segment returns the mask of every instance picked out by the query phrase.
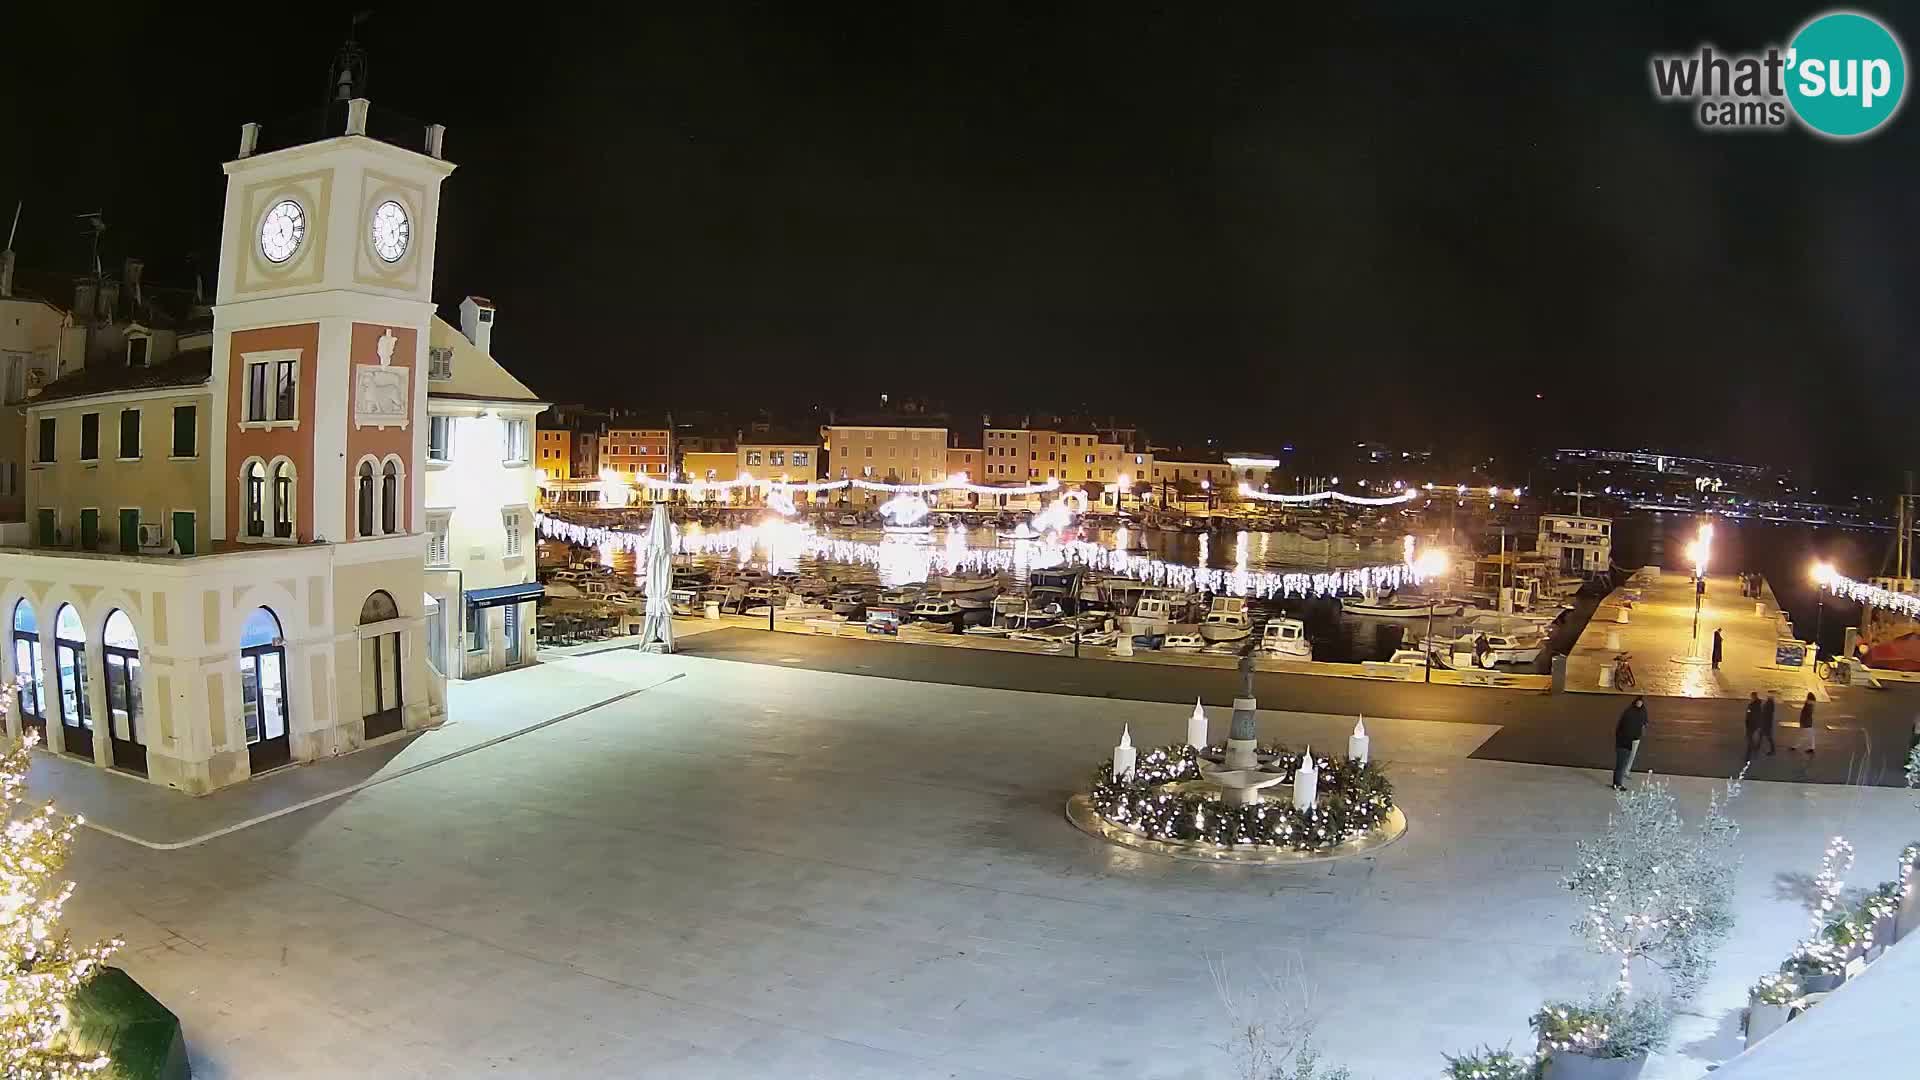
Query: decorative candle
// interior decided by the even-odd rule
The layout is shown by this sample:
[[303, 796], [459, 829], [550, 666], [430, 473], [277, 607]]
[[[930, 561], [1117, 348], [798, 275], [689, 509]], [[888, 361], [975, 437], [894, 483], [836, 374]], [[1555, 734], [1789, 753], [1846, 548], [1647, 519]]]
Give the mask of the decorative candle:
[[1361, 715], [1357, 720], [1353, 733], [1349, 739], [1349, 758], [1359, 764], [1365, 764], [1368, 760], [1370, 740], [1364, 728], [1364, 719]]
[[1123, 735], [1118, 745], [1114, 748], [1112, 772], [1115, 780], [1124, 780], [1130, 778], [1135, 768], [1137, 752], [1130, 739], [1130, 728], [1123, 725]]
[[1193, 712], [1189, 718], [1188, 725], [1187, 744], [1197, 749], [1205, 749], [1208, 744], [1208, 723], [1206, 715], [1200, 701], [1196, 698], [1196, 704]]
[[1311, 755], [1309, 747], [1296, 770], [1293, 783], [1293, 802], [1296, 809], [1303, 810], [1312, 809], [1317, 791], [1317, 771]]

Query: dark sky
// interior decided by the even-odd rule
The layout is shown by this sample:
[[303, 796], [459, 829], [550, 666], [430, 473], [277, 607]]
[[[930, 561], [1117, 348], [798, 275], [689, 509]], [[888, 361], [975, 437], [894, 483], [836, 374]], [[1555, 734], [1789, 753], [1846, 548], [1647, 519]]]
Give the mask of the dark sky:
[[[1878, 488], [1915, 460], [1920, 115], [1909, 108], [1875, 139], [1838, 145], [1800, 133], [1708, 136], [1648, 90], [1649, 52], [1781, 43], [1816, 7], [1740, 1], [1709, 4], [1510, 4], [1484, 15], [1425, 14], [1426, 2], [1342, 15], [1289, 5], [1011, 6], [684, 5], [685, 15], [579, 15], [579, 4], [379, 10], [362, 28], [374, 104], [445, 123], [456, 172], [444, 188], [436, 294], [447, 310], [469, 291], [500, 303], [496, 353], [544, 396], [654, 406], [864, 403], [882, 391], [1003, 409], [1092, 407], [1136, 416], [1154, 431], [1258, 447], [1369, 438], [1498, 451], [1565, 443], [1648, 444], [1773, 461], [1828, 483]], [[177, 7], [30, 26], [0, 106], [3, 204], [23, 198], [22, 263], [77, 270], [84, 252], [70, 214], [104, 208], [113, 251], [145, 255], [151, 279], [180, 280], [185, 252], [216, 250], [223, 174], [240, 126], [316, 107], [350, 7], [308, 6], [249, 21], [187, 16]], [[1894, 29], [1920, 34], [1920, 9], [1883, 5]]]

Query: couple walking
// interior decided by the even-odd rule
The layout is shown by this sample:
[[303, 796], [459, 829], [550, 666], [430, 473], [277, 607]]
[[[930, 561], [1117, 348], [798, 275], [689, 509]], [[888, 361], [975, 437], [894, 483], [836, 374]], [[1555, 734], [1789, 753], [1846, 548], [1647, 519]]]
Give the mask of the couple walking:
[[[1751, 693], [1745, 714], [1746, 744], [1746, 759], [1750, 760], [1758, 751], [1763, 740], [1766, 744], [1768, 757], [1774, 755], [1776, 750], [1774, 732], [1777, 703], [1777, 691], [1769, 690], [1767, 698], [1763, 701], [1756, 692]], [[1815, 753], [1817, 731], [1814, 720], [1815, 696], [1809, 691], [1802, 707], [1799, 726], [1808, 733], [1806, 752], [1810, 755]]]

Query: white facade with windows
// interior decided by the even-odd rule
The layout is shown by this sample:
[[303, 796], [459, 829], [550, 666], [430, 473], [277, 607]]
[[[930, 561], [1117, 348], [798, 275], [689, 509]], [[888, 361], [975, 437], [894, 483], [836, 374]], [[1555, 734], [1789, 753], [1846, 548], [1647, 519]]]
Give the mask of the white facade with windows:
[[534, 660], [534, 606], [538, 595], [533, 518], [539, 484], [531, 454], [534, 418], [547, 406], [496, 362], [487, 350], [496, 309], [488, 301], [469, 297], [462, 305], [460, 330], [435, 317], [429, 333], [428, 388], [429, 425], [425, 472], [429, 590], [439, 602], [440, 614], [429, 622], [430, 659], [447, 677], [468, 678], [527, 664]]
[[1542, 514], [1540, 518], [1536, 549], [1557, 570], [1572, 574], [1593, 574], [1606, 571], [1611, 567], [1612, 523], [1610, 519], [1571, 515]]

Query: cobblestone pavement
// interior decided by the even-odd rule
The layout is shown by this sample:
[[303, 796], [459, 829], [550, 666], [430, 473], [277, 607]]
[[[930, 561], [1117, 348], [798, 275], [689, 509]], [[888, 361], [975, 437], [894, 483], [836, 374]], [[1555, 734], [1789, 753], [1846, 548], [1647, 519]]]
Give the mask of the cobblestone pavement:
[[[1388, 761], [1411, 825], [1407, 838], [1372, 857], [1296, 869], [1219, 867], [1160, 859], [1103, 845], [1065, 822], [1061, 806], [1126, 725], [1147, 745], [1179, 738], [1189, 706], [952, 686], [615, 650], [494, 677], [501, 701], [601, 700], [626, 687], [652, 689], [373, 787], [179, 851], [154, 851], [84, 832], [70, 870], [80, 887], [69, 908], [78, 935], [124, 934], [126, 967], [183, 1017], [198, 1077], [468, 1077], [1197, 1078], [1229, 1075], [1215, 966], [1238, 986], [1297, 969], [1312, 988], [1326, 1052], [1376, 1080], [1435, 1075], [1443, 1051], [1526, 1040], [1526, 1014], [1546, 996], [1578, 994], [1603, 984], [1608, 966], [1572, 938], [1575, 904], [1558, 886], [1576, 839], [1600, 827], [1612, 803], [1599, 773], [1470, 759], [1491, 726], [1367, 717], [1376, 756]], [[1717, 975], [1648, 1080], [1694, 1077], [1734, 1051], [1744, 987], [1783, 955], [1806, 924], [1804, 894], [1828, 835], [1844, 833], [1858, 845], [1862, 885], [1891, 876], [1898, 847], [1920, 831], [1906, 794], [1890, 790], [1752, 783], [1741, 801], [1740, 930], [1720, 953]], [[1339, 748], [1352, 718], [1266, 711], [1263, 736]], [[1692, 812], [1712, 783], [1674, 780]]]
[[[1616, 589], [1600, 607], [1568, 656], [1567, 687], [1574, 691], [1612, 694], [1623, 691], [1600, 687], [1600, 669], [1622, 651], [1631, 652], [1637, 693], [1667, 697], [1746, 699], [1751, 692], [1776, 691], [1796, 709], [1810, 689], [1820, 701], [1828, 700], [1824, 686], [1807, 671], [1775, 666], [1775, 644], [1789, 626], [1769, 587], [1760, 598], [1744, 597], [1737, 576], [1711, 574], [1699, 614], [1697, 649], [1694, 638], [1694, 590], [1690, 575], [1668, 572], [1656, 579]], [[1690, 655], [1710, 659], [1713, 630], [1723, 631], [1723, 661], [1717, 669], [1709, 663], [1682, 662]], [[1627, 624], [1614, 621], [1622, 599], [1634, 595]]]

